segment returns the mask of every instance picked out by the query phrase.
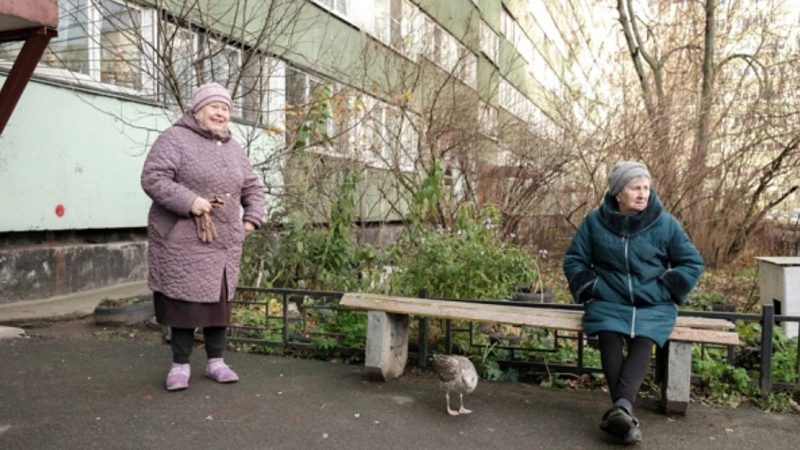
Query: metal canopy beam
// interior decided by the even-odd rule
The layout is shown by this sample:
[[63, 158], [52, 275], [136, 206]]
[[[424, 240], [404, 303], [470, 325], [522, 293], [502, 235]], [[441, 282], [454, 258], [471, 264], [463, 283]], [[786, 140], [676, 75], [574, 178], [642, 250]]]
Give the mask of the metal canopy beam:
[[25, 39], [25, 43], [15, 61], [0, 91], [0, 135], [1, 135], [9, 119], [36, 67], [51, 38], [57, 36], [57, 30], [47, 27], [37, 27], [24, 30], [16, 30], [0, 34], [0, 41], [7, 40], [12, 40], [12, 35], [19, 40]]

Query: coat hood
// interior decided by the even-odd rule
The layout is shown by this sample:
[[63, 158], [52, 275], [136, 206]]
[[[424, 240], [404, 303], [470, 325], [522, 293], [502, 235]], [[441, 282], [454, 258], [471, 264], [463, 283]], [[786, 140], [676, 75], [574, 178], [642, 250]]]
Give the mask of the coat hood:
[[222, 140], [222, 142], [226, 142], [232, 138], [229, 129], [226, 136], [220, 136], [207, 129], [202, 128], [191, 112], [186, 112], [183, 116], [176, 121], [174, 125], [180, 127], [186, 128], [191, 130], [203, 137], [210, 139]]
[[636, 234], [647, 228], [656, 222], [663, 210], [663, 205], [655, 190], [651, 188], [648, 204], [644, 211], [630, 216], [621, 214], [616, 198], [607, 192], [599, 209], [600, 221], [607, 227], [616, 234], [623, 236], [628, 236]]

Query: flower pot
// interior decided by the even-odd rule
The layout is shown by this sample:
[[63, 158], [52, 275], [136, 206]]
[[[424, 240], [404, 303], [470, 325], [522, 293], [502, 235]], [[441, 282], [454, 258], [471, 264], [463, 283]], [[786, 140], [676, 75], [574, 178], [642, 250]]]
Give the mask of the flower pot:
[[94, 314], [95, 323], [99, 325], [127, 325], [145, 322], [154, 316], [154, 307], [151, 295], [143, 295], [139, 296], [119, 299], [103, 299], [94, 310]]

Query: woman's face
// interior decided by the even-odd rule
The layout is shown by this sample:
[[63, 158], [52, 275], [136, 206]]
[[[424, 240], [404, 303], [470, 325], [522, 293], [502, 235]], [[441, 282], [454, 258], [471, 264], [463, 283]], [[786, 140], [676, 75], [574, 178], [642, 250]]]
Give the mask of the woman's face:
[[221, 135], [226, 133], [230, 116], [230, 109], [226, 103], [222, 102], [212, 102], [203, 107], [195, 113], [195, 118], [202, 128], [210, 130], [216, 134]]
[[628, 182], [626, 186], [617, 194], [616, 198], [619, 204], [620, 212], [625, 215], [632, 215], [642, 211], [647, 207], [650, 194], [650, 179], [646, 177], [637, 177]]

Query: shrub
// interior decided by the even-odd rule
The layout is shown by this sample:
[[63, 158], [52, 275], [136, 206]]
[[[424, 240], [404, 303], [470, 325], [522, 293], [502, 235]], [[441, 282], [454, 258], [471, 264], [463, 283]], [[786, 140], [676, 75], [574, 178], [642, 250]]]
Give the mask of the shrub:
[[421, 289], [425, 289], [431, 297], [474, 299], [499, 299], [508, 298], [521, 287], [531, 285], [536, 278], [535, 262], [523, 248], [503, 241], [497, 232], [499, 223], [497, 211], [492, 207], [484, 207], [479, 214], [472, 206], [461, 205], [456, 223], [450, 230], [421, 225], [410, 230], [391, 250], [397, 271], [390, 281], [390, 291], [397, 295], [416, 296]]

